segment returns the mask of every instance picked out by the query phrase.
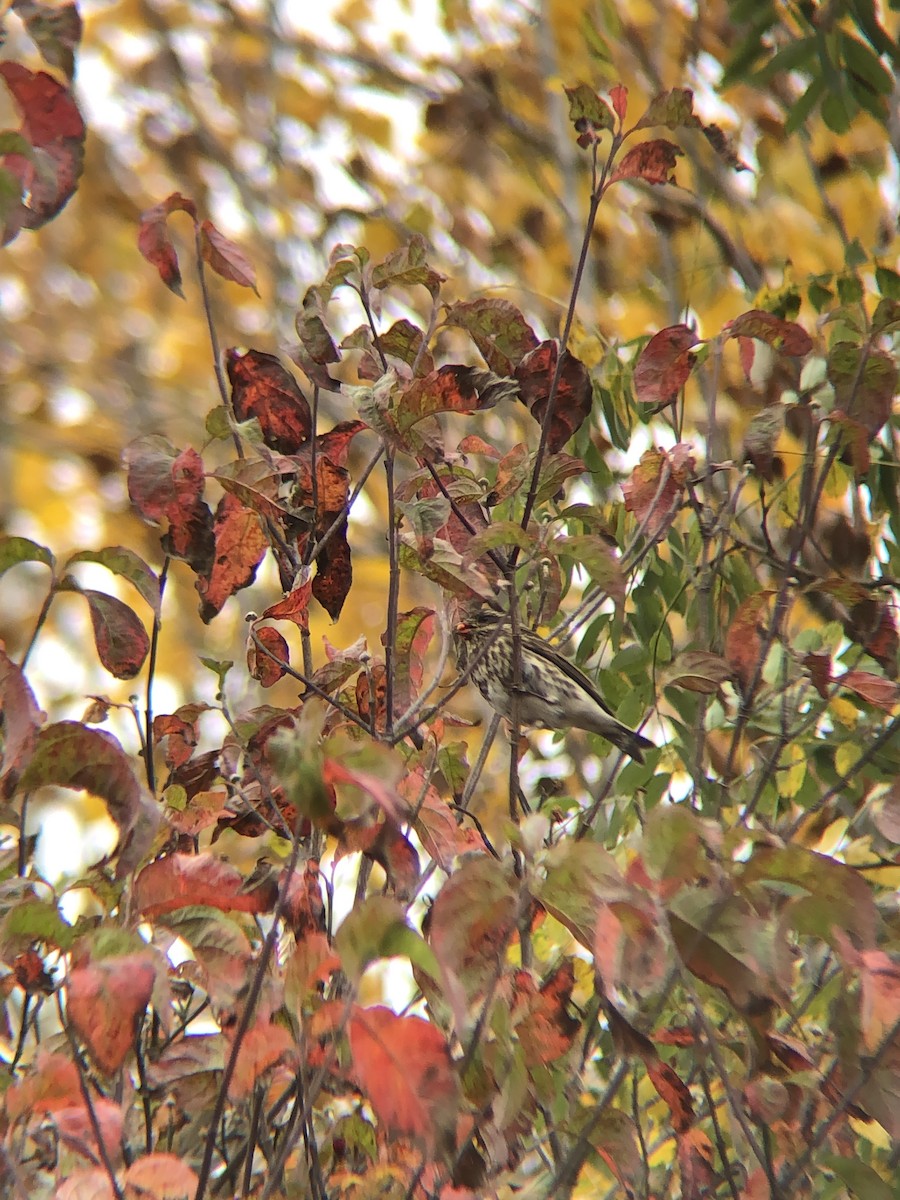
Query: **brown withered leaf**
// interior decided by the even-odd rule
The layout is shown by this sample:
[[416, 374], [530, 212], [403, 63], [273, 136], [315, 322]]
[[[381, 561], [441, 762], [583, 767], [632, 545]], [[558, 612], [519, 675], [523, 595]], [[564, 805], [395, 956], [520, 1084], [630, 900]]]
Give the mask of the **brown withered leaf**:
[[674, 182], [674, 172], [678, 159], [683, 153], [677, 145], [665, 139], [655, 139], [641, 143], [628, 152], [616, 166], [610, 178], [609, 183], [625, 180], [639, 179], [649, 184], [660, 185]]

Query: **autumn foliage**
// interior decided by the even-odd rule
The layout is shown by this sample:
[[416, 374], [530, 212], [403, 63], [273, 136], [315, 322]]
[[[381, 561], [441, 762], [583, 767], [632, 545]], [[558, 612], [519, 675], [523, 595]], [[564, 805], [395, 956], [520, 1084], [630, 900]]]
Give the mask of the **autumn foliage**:
[[[204, 317], [211, 402], [190, 443], [159, 428], [130, 440], [122, 464], [129, 505], [151, 540], [66, 553], [16, 532], [0, 537], [0, 573], [44, 580], [29, 639], [0, 649], [3, 1040], [0, 1175], [4, 1195], [23, 1197], [375, 1197], [590, 1196], [746, 1198], [894, 1194], [900, 1141], [900, 944], [894, 898], [900, 860], [897, 413], [900, 274], [870, 247], [848, 239], [843, 264], [777, 296], [765, 291], [720, 323], [700, 311], [588, 356], [577, 312], [598, 220], [628, 194], [666, 194], [698, 143], [726, 174], [747, 169], [730, 137], [699, 115], [691, 88], [676, 85], [641, 103], [625, 85], [565, 87], [570, 140], [589, 192], [569, 297], [554, 328], [492, 287], [467, 292], [420, 232], [381, 255], [343, 241], [330, 248], [321, 278], [305, 280], [289, 352], [220, 343], [217, 307], [260, 286], [252, 256], [180, 190], [155, 200], [133, 223], [143, 271]], [[451, 655], [451, 627], [473, 604], [498, 602], [580, 662], [617, 716], [655, 743], [639, 764], [593, 735], [509, 729], [473, 703]], [[86, 132], [70, 82], [81, 29], [75, 4], [13, 3], [53, 73], [0, 63], [22, 127], [2, 136], [4, 241], [36, 234], [76, 192]], [[94, 695], [82, 719], [43, 709], [35, 650], [63, 604], [85, 605], [101, 668], [137, 690], [127, 703]], [[115, 825], [115, 845], [73, 882], [42, 879], [29, 809], [50, 791], [96, 799]], [[182, 701], [160, 712], [159, 655], [167, 637], [172, 580], [192, 584], [204, 639], [252, 586], [242, 654], [195, 646], [181, 673]], [[827, 65], [845, 74], [844, 108], [811, 94], [827, 123], [883, 118], [881, 63], [897, 46], [864, 4]], [[384, 550], [378, 645], [365, 639], [359, 580], [363, 527], [374, 525]], [[315, 621], [351, 618], [359, 604], [359, 636], [347, 646], [313, 636]], [[722, 413], [727, 394], [751, 412], [737, 441]], [[818, 79], [805, 39], [794, 66]], [[121, 708], [132, 723], [103, 729]]]

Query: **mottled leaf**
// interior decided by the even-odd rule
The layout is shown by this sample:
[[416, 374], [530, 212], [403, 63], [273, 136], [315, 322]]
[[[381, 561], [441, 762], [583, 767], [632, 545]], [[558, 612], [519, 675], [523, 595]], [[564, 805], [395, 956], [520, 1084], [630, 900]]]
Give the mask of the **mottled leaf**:
[[279, 453], [294, 454], [309, 437], [311, 430], [311, 415], [308, 403], [295, 379], [274, 355], [252, 349], [242, 354], [233, 348], [226, 352], [226, 366], [232, 386], [232, 402], [236, 421], [243, 422], [255, 417], [259, 421], [265, 443]]
[[524, 356], [539, 345], [538, 338], [518, 308], [509, 301], [501, 299], [477, 299], [455, 303], [447, 309], [444, 321], [446, 325], [465, 329], [472, 338], [491, 371], [500, 376], [510, 376]]
[[647, 183], [658, 185], [675, 182], [673, 173], [682, 152], [678, 146], [664, 139], [658, 139], [644, 142], [636, 146], [619, 161], [610, 178], [610, 183], [623, 180], [640, 179]]
[[258, 567], [268, 547], [268, 542], [257, 513], [244, 505], [233, 495], [226, 492], [218, 503], [214, 523], [215, 554], [209, 573], [198, 573], [196, 588], [201, 598], [200, 611], [201, 618], [206, 624], [220, 611], [227, 599], [253, 582]]
[[[591, 411], [592, 391], [589, 374], [584, 364], [566, 350], [562, 357], [547, 446], [551, 453], [560, 450], [581, 426]], [[521, 388], [521, 399], [539, 424], [543, 423], [553, 380], [556, 375], [558, 360], [558, 343], [554, 338], [541, 343], [521, 360], [515, 370], [515, 377]]]

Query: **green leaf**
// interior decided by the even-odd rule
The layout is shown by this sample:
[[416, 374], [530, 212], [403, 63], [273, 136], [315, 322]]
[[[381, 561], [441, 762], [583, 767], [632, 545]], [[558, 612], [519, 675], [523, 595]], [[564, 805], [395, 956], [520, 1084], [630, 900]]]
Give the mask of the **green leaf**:
[[0, 538], [0, 576], [12, 567], [24, 562], [39, 562], [53, 570], [55, 563], [54, 556], [50, 550], [28, 538], [22, 537], [10, 536]]
[[403, 908], [395, 899], [385, 896], [370, 896], [362, 904], [356, 905], [340, 926], [335, 937], [335, 945], [345, 972], [353, 984], [358, 984], [366, 968], [378, 959], [394, 957], [404, 957], [427, 973], [435, 981], [440, 980], [440, 969], [431, 949], [418, 933], [407, 924]]
[[615, 117], [611, 108], [594, 90], [584, 83], [580, 83], [572, 88], [566, 87], [565, 91], [569, 101], [569, 117], [578, 132], [584, 132], [588, 129], [613, 131], [615, 124]]
[[122, 546], [114, 546], [95, 551], [81, 551], [71, 556], [66, 563], [66, 568], [78, 562], [91, 562], [100, 564], [116, 575], [127, 580], [133, 585], [155, 614], [159, 614], [160, 602], [160, 586], [158, 576], [140, 556], [130, 549]]

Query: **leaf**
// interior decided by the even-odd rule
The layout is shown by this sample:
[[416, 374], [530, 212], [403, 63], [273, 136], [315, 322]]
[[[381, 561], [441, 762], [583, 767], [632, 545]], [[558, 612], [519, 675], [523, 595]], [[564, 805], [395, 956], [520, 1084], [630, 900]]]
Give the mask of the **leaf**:
[[408, 243], [389, 254], [386, 259], [372, 270], [372, 283], [375, 288], [382, 289], [397, 286], [423, 285], [435, 299], [446, 277], [429, 266], [426, 260], [426, 240], [419, 234], [415, 234]]
[[232, 385], [232, 403], [236, 421], [243, 422], [255, 417], [259, 420], [265, 444], [282, 454], [295, 454], [311, 435], [311, 415], [308, 403], [297, 382], [274, 355], [251, 349], [242, 354], [230, 348], [225, 355], [227, 372]]
[[482, 994], [504, 961], [507, 948], [516, 930], [516, 887], [504, 867], [492, 858], [479, 857], [465, 862], [454, 872], [438, 894], [433, 905], [428, 933], [429, 941], [444, 976], [462, 988], [469, 1002]]
[[686, 651], [677, 656], [673, 663], [664, 671], [663, 686], [677, 686], [689, 691], [705, 695], [712, 695], [718, 692], [721, 685], [731, 677], [732, 670], [727, 661], [721, 656], [704, 651]]
[[396, 957], [405, 957], [437, 981], [439, 969], [432, 950], [408, 923], [402, 905], [393, 897], [383, 896], [370, 896], [354, 907], [342, 923], [335, 937], [335, 947], [340, 957], [340, 964], [350, 980], [357, 986], [369, 966], [378, 960]]
[[257, 513], [244, 505], [233, 495], [226, 492], [218, 503], [214, 523], [215, 556], [209, 572], [198, 573], [196, 588], [201, 598], [200, 617], [207, 624], [220, 610], [227, 599], [254, 581], [257, 569], [268, 547], [268, 541]]
[[67, 560], [66, 568], [81, 562], [92, 562], [101, 564], [115, 575], [130, 581], [155, 614], [159, 614], [160, 602], [160, 593], [159, 578], [141, 557], [128, 547], [114, 546], [95, 551], [81, 551], [74, 554]]
[[21, 229], [38, 229], [59, 213], [74, 193], [83, 168], [85, 127], [74, 97], [68, 88], [44, 72], [33, 73], [18, 63], [7, 61], [0, 64], [0, 73], [22, 115], [21, 135], [33, 149], [30, 157], [15, 153], [3, 155], [4, 172], [14, 177], [20, 185], [20, 195], [5, 215], [3, 244], [8, 244]]
[[531, 1067], [557, 1062], [568, 1053], [580, 1028], [580, 1022], [568, 1012], [575, 984], [574, 962], [570, 959], [562, 962], [542, 983], [539, 992], [535, 993], [530, 974], [524, 970], [517, 973], [513, 1017], [526, 1062]]
[[621, 561], [606, 539], [596, 534], [580, 534], [557, 539], [552, 544], [553, 551], [563, 558], [570, 558], [587, 572], [589, 578], [611, 597], [617, 605], [623, 603], [625, 598], [625, 582]]
[[828, 356], [827, 365], [828, 378], [835, 391], [835, 406], [843, 411], [847, 416], [863, 425], [873, 439], [890, 418], [899, 374], [897, 365], [890, 354], [877, 348], [855, 346], [847, 342], [841, 342], [833, 346]]
[[472, 338], [491, 371], [500, 376], [510, 376], [523, 357], [539, 345], [538, 338], [518, 308], [508, 301], [501, 299], [478, 299], [453, 304], [446, 310], [444, 325], [465, 329]]
[[28, 538], [13, 536], [5, 536], [0, 539], [0, 576], [13, 567], [24, 562], [39, 562], [53, 570], [55, 565], [55, 558], [49, 549]]
[[93, 1059], [106, 1074], [111, 1075], [121, 1068], [133, 1046], [141, 1018], [150, 1000], [156, 978], [156, 970], [149, 956], [135, 955], [97, 960], [70, 970], [67, 979], [67, 1013], [76, 1031], [86, 1044]]
[[693, 472], [695, 463], [688, 443], [680, 443], [667, 452], [653, 448], [645, 452], [630, 478], [622, 484], [626, 510], [635, 513], [643, 533], [651, 542], [659, 541], [668, 531], [679, 509], [687, 481]]
[[443, 412], [471, 413], [492, 407], [502, 400], [510, 400], [518, 398], [518, 388], [513, 380], [499, 377], [492, 372], [464, 366], [447, 365], [414, 382], [402, 392], [395, 410], [396, 426], [401, 435], [425, 418]]
[[662, 125], [673, 131], [679, 128], [693, 128], [700, 125], [699, 118], [693, 113], [693, 91], [688, 88], [678, 87], [657, 95], [650, 103], [646, 111], [634, 127], [635, 130]]
[[131, 443], [125, 450], [129, 496], [142, 517], [155, 525], [166, 519], [170, 528], [161, 543], [168, 554], [186, 560], [197, 573], [205, 573], [211, 569], [215, 547], [212, 513], [203, 499], [205, 477], [202, 459], [192, 447], [178, 453], [165, 437], [150, 435]]
[[610, 89], [609, 93], [613, 108], [620, 121], [624, 122], [627, 112], [628, 88], [618, 82]]
[[148, 920], [191, 906], [205, 905], [225, 912], [236, 911], [256, 914], [271, 911], [276, 899], [277, 890], [268, 880], [254, 890], [244, 891], [245, 878], [237, 868], [209, 853], [194, 855], [173, 853], [152, 862], [141, 870], [134, 882], [134, 900], [136, 908]]
[[388, 1137], [410, 1137], [433, 1153], [438, 1146], [445, 1151], [454, 1144], [459, 1101], [459, 1089], [448, 1047], [443, 1036], [435, 1026], [416, 1016], [397, 1016], [389, 1009], [380, 1006], [364, 1009], [356, 1004], [347, 1023], [353, 1072]]
[[888, 713], [892, 713], [900, 700], [900, 684], [894, 681], [870, 672], [858, 670], [850, 670], [839, 677], [837, 681], [841, 687], [851, 690], [868, 702]]
[[792, 357], [801, 357], [811, 352], [814, 344], [812, 339], [803, 327], [796, 323], [784, 319], [764, 310], [754, 309], [742, 314], [727, 324], [725, 328], [728, 338], [746, 337], [763, 341], [774, 349]]
[[75, 2], [49, 6], [45, 0], [13, 0], [11, 7], [24, 23], [27, 32], [48, 64], [63, 71], [70, 81], [73, 77], [75, 68], [74, 52], [80, 44], [82, 33], [82, 21]]
[[823, 1168], [835, 1175], [858, 1200], [895, 1200], [895, 1189], [869, 1164], [857, 1157], [845, 1157], [830, 1153], [822, 1154], [820, 1161]]
[[19, 781], [17, 790], [28, 792], [48, 784], [76, 790], [83, 789], [103, 799], [120, 832], [120, 848], [128, 834], [134, 830], [139, 820], [152, 823], [155, 818], [155, 809], [146, 804], [129, 757], [114, 737], [106, 732], [86, 727], [74, 721], [63, 721], [45, 727], [38, 734], [30, 761]]
[[607, 103], [592, 89], [586, 84], [580, 83], [574, 87], [564, 87], [569, 103], [569, 118], [579, 134], [605, 130], [612, 131], [615, 126], [614, 114]]
[[304, 632], [309, 632], [309, 604], [312, 593], [312, 582], [308, 580], [296, 587], [280, 601], [268, 607], [262, 614], [263, 618], [279, 620], [288, 620], [294, 623]]
[[739, 606], [726, 633], [725, 657], [745, 695], [754, 677], [761, 678], [763, 640], [767, 627], [762, 618], [768, 613], [773, 592], [764, 590], [751, 596]]
[[172, 1200], [176, 1197], [195, 1195], [200, 1179], [194, 1170], [178, 1155], [156, 1151], [138, 1158], [129, 1165], [124, 1175], [125, 1193], [128, 1200], [133, 1196], [146, 1200]]
[[201, 244], [201, 251], [203, 259], [220, 277], [248, 288], [259, 294], [256, 285], [255, 269], [249, 259], [239, 246], [225, 236], [208, 220], [204, 220], [200, 226]]
[[423, 350], [425, 339], [423, 331], [407, 319], [403, 318], [394, 323], [385, 333], [379, 334], [378, 344], [384, 354], [394, 357], [412, 367], [418, 362], [416, 375], [426, 375], [434, 370], [434, 361], [432, 356], [427, 350]]
[[615, 168], [609, 180], [610, 184], [621, 180], [640, 179], [647, 183], [657, 185], [675, 182], [673, 173], [682, 152], [677, 145], [664, 139], [658, 139], [640, 143], [625, 155]]
[[[568, 352], [564, 350], [559, 371], [558, 384], [547, 443], [548, 450], [553, 453], [561, 449], [580, 428], [589, 415], [592, 405], [592, 391], [590, 377], [584, 363]], [[552, 384], [557, 372], [558, 358], [558, 343], [554, 338], [541, 343], [522, 358], [515, 370], [515, 377], [521, 389], [521, 399], [539, 424], [543, 423]]]
[[45, 718], [20, 667], [10, 659], [0, 646], [0, 715], [2, 719], [3, 737], [0, 743], [0, 794], [7, 798], [14, 793], [20, 775], [28, 763], [36, 744], [39, 730]]
[[259, 1080], [276, 1065], [285, 1060], [289, 1061], [295, 1057], [294, 1039], [286, 1028], [267, 1019], [259, 1019], [247, 1031], [241, 1043], [235, 1068], [228, 1090], [229, 1098], [234, 1102], [239, 1102], [252, 1094]]
[[423, 680], [425, 656], [434, 634], [436, 619], [434, 610], [419, 606], [411, 610], [398, 614], [395, 644], [395, 666], [394, 695], [397, 714], [402, 713], [417, 696]]
[[296, 330], [306, 353], [312, 361], [320, 366], [339, 361], [341, 355], [328, 332], [325, 322], [326, 299], [322, 295], [320, 289], [311, 286], [305, 293], [301, 308], [296, 315], [295, 322]]
[[132, 609], [116, 597], [92, 590], [78, 588], [88, 603], [95, 641], [100, 660], [105, 669], [119, 679], [131, 679], [139, 673], [149, 652], [150, 640], [143, 625]]
[[187, 213], [196, 226], [197, 217], [196, 206], [192, 200], [177, 192], [141, 214], [138, 237], [138, 249], [145, 259], [156, 268], [164, 284], [179, 297], [184, 298], [181, 274], [176, 251], [167, 226], [167, 218], [173, 213], [179, 211]]
[[248, 669], [252, 677], [258, 680], [262, 687], [268, 688], [278, 682], [286, 674], [285, 667], [281, 664], [290, 664], [290, 653], [288, 644], [278, 631], [270, 627], [255, 627], [255, 636], [274, 658], [260, 650], [253, 638], [248, 640], [247, 655]]
[[679, 324], [661, 330], [651, 338], [638, 357], [633, 376], [636, 397], [642, 403], [665, 405], [675, 400], [691, 373], [695, 357], [690, 351], [699, 341], [695, 333], [687, 325]]

